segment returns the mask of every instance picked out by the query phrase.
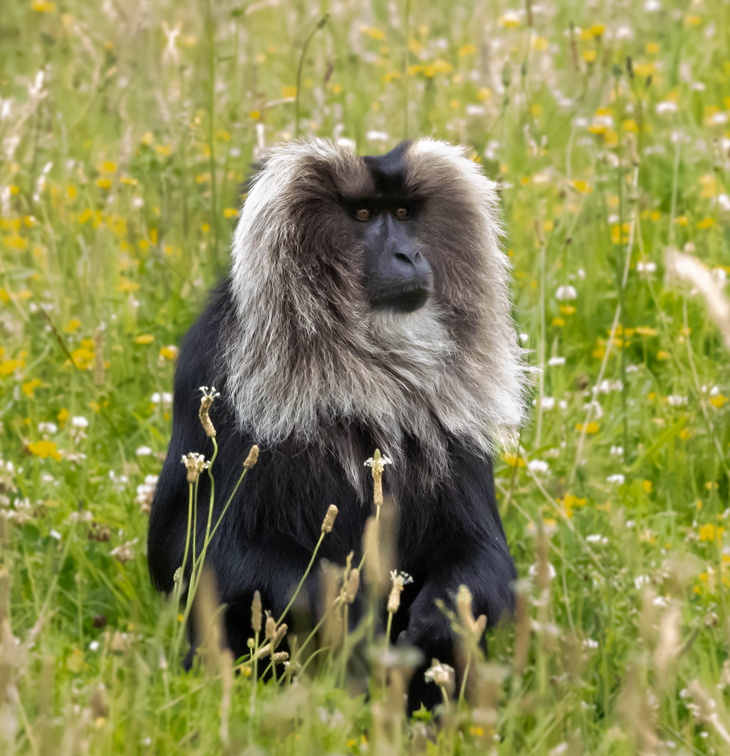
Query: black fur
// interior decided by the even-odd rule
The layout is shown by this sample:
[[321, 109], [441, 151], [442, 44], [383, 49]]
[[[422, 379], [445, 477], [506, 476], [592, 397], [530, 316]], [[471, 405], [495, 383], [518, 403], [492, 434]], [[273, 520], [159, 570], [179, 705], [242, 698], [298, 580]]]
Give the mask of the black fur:
[[[260, 590], [264, 607], [279, 616], [301, 577], [319, 536], [322, 520], [330, 503], [340, 509], [333, 531], [324, 540], [320, 557], [342, 565], [351, 550], [359, 560], [364, 524], [372, 508], [362, 501], [335, 459], [322, 449], [289, 440], [270, 448], [262, 448], [257, 466], [249, 472], [208, 552], [208, 562], [214, 568], [221, 601], [227, 605], [225, 620], [228, 643], [235, 657], [247, 654], [246, 640], [250, 635], [250, 609], [253, 591]], [[406, 586], [393, 628], [393, 642], [402, 634], [422, 650], [428, 663], [432, 656], [453, 664], [452, 634], [447, 620], [434, 602], [440, 598], [448, 603], [461, 583], [467, 585], [474, 595], [475, 616], [485, 612], [491, 625], [512, 609], [514, 570], [497, 509], [491, 461], [459, 438], [449, 437], [450, 475], [433, 492], [419, 486], [419, 468], [425, 463], [417, 439], [409, 440], [407, 469], [385, 468], [384, 487], [398, 501], [397, 567], [413, 576], [414, 583]], [[157, 588], [168, 593], [173, 589], [173, 574], [182, 563], [187, 521], [188, 484], [181, 456], [195, 450], [210, 458], [213, 448], [198, 419], [201, 386], [215, 386], [221, 393], [210, 411], [220, 449], [214, 469], [216, 484], [216, 517], [240, 475], [244, 459], [255, 439], [239, 432], [227, 397], [222, 355], [226, 339], [232, 336], [234, 306], [227, 281], [213, 296], [209, 306], [184, 339], [176, 371], [172, 437], [152, 508], [148, 548], [150, 573]], [[329, 429], [333, 444], [350, 444], [364, 461], [373, 454], [373, 442], [366, 427], [342, 423]], [[411, 690], [411, 707], [438, 702], [436, 687], [424, 684], [422, 670], [415, 675]], [[202, 542], [208, 505], [208, 477], [204, 472], [199, 482], [198, 543]]]

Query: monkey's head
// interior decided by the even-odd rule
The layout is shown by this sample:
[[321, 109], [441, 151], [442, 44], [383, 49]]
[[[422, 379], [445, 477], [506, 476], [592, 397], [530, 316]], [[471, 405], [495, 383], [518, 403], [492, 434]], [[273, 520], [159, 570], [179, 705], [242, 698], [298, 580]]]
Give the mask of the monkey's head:
[[500, 226], [495, 186], [461, 148], [431, 139], [404, 142], [386, 155], [361, 157], [326, 140], [311, 139], [275, 147], [265, 159], [242, 210], [233, 245], [232, 288], [239, 326], [228, 347], [229, 373], [233, 380], [232, 394], [241, 423], [253, 429], [265, 444], [294, 434], [314, 439], [329, 422], [366, 422], [392, 453], [405, 436], [430, 440], [438, 446], [436, 434], [446, 430], [487, 445], [490, 438], [518, 425], [522, 417], [524, 378], [520, 351], [510, 313], [508, 260], [499, 247]]

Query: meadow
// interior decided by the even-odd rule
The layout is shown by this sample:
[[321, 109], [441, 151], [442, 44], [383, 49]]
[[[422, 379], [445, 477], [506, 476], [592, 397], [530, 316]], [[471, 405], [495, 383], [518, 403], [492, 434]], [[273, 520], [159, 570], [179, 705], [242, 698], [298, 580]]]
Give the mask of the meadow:
[[[701, 290], [722, 291], [730, 271], [730, 4], [722, 0], [581, 0], [427, 2], [260, 0], [4, 0], [0, 9], [0, 754], [537, 754], [721, 754], [730, 752], [730, 529], [730, 354]], [[185, 674], [180, 667], [181, 616], [150, 584], [145, 551], [150, 500], [169, 438], [172, 380], [179, 341], [226, 270], [231, 236], [251, 165], [271, 144], [300, 135], [352, 140], [361, 154], [384, 153], [405, 137], [431, 136], [466, 145], [501, 189], [507, 250], [513, 264], [515, 317], [534, 372], [531, 417], [517, 448], [501, 452], [496, 464], [500, 508], [519, 573], [517, 618], [489, 636], [490, 658], [474, 660], [472, 692], [444, 705], [439, 719], [424, 711], [407, 720], [397, 684], [374, 686], [371, 697], [351, 696], [342, 683], [342, 648], [326, 649], [318, 666], [290, 665], [283, 681], [263, 683], [254, 664], [234, 669], [224, 654]], [[369, 652], [376, 667], [408, 666], [376, 637]], [[674, 271], [679, 261], [705, 279], [693, 289]]]

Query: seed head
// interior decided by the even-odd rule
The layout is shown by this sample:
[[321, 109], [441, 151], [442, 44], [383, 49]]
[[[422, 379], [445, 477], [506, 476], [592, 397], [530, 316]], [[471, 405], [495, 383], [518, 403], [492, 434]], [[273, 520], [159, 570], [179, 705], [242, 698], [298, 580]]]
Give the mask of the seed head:
[[442, 664], [436, 659], [432, 659], [432, 665], [425, 673], [425, 678], [427, 682], [433, 682], [444, 690], [449, 696], [452, 695], [455, 689], [455, 673], [454, 668], [446, 664]]
[[322, 533], [329, 533], [332, 531], [334, 522], [336, 517], [338, 513], [338, 508], [334, 505], [330, 505], [328, 509], [322, 524], [321, 529]]
[[391, 571], [390, 575], [392, 583], [392, 587], [389, 596], [387, 604], [387, 611], [392, 614], [396, 613], [400, 605], [400, 597], [405, 585], [413, 582], [413, 577], [404, 572]]
[[372, 458], [366, 460], [365, 465], [371, 468], [372, 475], [374, 483], [374, 504], [377, 510], [383, 503], [382, 476], [385, 466], [392, 463], [392, 460], [386, 456], [382, 456], [379, 449], [376, 449]]
[[356, 568], [350, 569], [343, 594], [343, 601], [347, 604], [352, 604], [354, 601], [358, 592], [360, 583], [360, 571]]
[[221, 394], [213, 387], [209, 388], [205, 386], [200, 387], [202, 394], [199, 412], [199, 418], [206, 434], [209, 438], [216, 437], [216, 431], [209, 416], [209, 410], [213, 402]]
[[260, 633], [262, 626], [262, 604], [260, 591], [256, 590], [254, 593], [251, 609], [252, 615], [252, 628], [255, 633]]
[[186, 466], [187, 472], [187, 479], [189, 483], [195, 483], [198, 479], [201, 473], [210, 466], [210, 462], [205, 460], [204, 455], [195, 452], [191, 452], [182, 456], [182, 463]]
[[253, 445], [250, 450], [244, 462], [243, 467], [246, 469], [250, 469], [254, 467], [257, 463], [260, 449], [258, 445]]

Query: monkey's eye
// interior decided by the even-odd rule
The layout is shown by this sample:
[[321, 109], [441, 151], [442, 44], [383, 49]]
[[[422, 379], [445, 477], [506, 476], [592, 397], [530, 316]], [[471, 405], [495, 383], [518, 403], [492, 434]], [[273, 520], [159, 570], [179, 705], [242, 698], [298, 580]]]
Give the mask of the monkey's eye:
[[394, 213], [394, 217], [398, 220], [407, 220], [410, 216], [410, 210], [406, 207], [398, 207]]
[[354, 214], [357, 219], [361, 221], [368, 221], [372, 219], [374, 215], [372, 209], [363, 207], [356, 210]]

